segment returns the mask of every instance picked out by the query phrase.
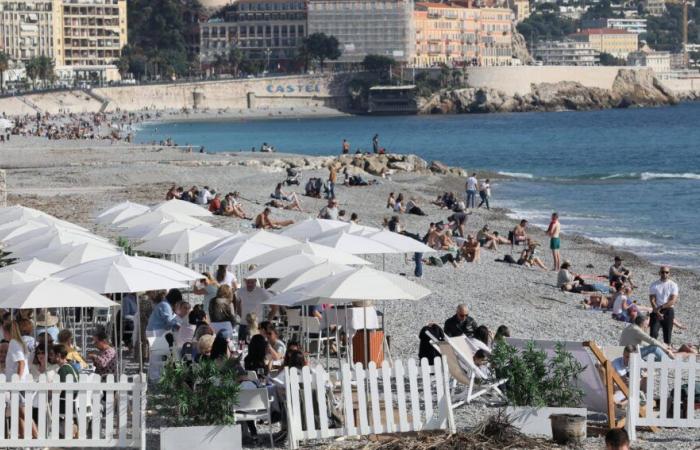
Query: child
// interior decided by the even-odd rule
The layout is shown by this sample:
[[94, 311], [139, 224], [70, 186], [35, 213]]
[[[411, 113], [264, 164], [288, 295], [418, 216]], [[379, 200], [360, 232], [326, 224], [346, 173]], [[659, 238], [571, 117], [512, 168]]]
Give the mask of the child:
[[491, 377], [491, 371], [488, 365], [488, 355], [486, 351], [482, 349], [480, 349], [475, 352], [473, 359], [475, 365], [483, 372], [486, 377]]

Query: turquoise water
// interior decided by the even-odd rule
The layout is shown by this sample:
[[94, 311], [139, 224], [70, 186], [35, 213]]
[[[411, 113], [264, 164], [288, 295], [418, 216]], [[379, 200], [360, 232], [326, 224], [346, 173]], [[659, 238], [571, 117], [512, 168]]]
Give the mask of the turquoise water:
[[485, 170], [513, 175], [514, 180], [494, 185], [494, 205], [511, 208], [515, 214], [545, 225], [551, 211], [558, 210], [565, 230], [574, 231], [608, 244], [631, 250], [656, 262], [700, 270], [700, 103], [687, 103], [675, 107], [584, 112], [498, 114], [438, 116], [352, 117], [317, 119], [145, 124], [136, 136], [141, 143], [171, 137], [179, 144], [204, 145], [208, 152], [257, 148], [264, 142], [274, 145], [278, 151], [322, 155], [339, 154], [341, 139], [349, 139], [353, 149], [369, 149], [372, 136], [379, 132], [381, 145], [394, 152], [415, 153], [428, 160], [435, 159], [472, 170]]

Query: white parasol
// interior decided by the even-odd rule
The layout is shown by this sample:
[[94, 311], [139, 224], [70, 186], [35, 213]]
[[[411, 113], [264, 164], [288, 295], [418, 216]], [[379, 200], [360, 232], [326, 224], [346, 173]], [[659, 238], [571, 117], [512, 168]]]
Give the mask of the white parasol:
[[184, 215], [195, 217], [206, 217], [213, 216], [211, 212], [201, 206], [192, 203], [177, 199], [173, 199], [162, 202], [151, 208], [152, 211]]

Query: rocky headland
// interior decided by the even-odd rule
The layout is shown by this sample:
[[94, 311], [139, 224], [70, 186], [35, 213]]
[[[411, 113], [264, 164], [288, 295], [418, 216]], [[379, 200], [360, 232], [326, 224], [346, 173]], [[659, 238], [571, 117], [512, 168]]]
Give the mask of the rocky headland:
[[563, 81], [555, 83], [531, 83], [531, 92], [524, 95], [516, 94], [510, 95], [498, 90], [489, 88], [469, 88], [442, 90], [429, 97], [420, 97], [418, 104], [420, 114], [477, 113], [506, 112], [537, 112], [575, 110], [584, 110], [672, 105], [682, 100], [695, 98], [680, 98], [668, 89], [649, 70], [620, 69], [611, 89], [587, 87], [577, 82]]

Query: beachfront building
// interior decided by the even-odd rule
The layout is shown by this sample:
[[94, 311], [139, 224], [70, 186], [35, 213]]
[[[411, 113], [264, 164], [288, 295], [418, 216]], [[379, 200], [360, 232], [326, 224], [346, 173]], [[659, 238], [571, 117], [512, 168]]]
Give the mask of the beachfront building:
[[127, 43], [127, 31], [126, 0], [63, 0], [61, 21], [63, 25], [64, 56], [62, 61], [63, 65], [70, 66], [79, 71], [83, 70], [89, 71], [96, 67], [104, 67], [116, 64], [121, 55], [121, 50]]
[[398, 62], [409, 63], [413, 60], [415, 53], [415, 36], [412, 0], [308, 0], [308, 34], [319, 32], [334, 36], [339, 40], [342, 54], [338, 60], [329, 63], [344, 64], [361, 63], [366, 55], [380, 55], [394, 58]]
[[598, 52], [611, 54], [616, 57], [625, 59], [629, 53], [636, 51], [638, 47], [638, 35], [624, 30], [609, 28], [592, 28], [585, 29], [577, 33], [570, 35], [569, 39], [576, 41], [589, 43], [592, 48]]
[[583, 28], [610, 28], [621, 29], [633, 33], [638, 34], [646, 33], [647, 29], [647, 19], [639, 18], [600, 18], [598, 19], [584, 20], [582, 24]]
[[631, 52], [627, 58], [627, 64], [631, 66], [648, 67], [654, 70], [655, 73], [659, 75], [666, 74], [671, 72], [671, 53], [664, 51], [654, 51], [645, 46], [645, 47], [636, 52]]
[[517, 23], [521, 22], [526, 19], [530, 16], [531, 12], [530, 4], [528, 0], [509, 0], [508, 5], [513, 11], [515, 15], [515, 22]]
[[227, 58], [232, 49], [239, 48], [247, 59], [258, 62], [271, 71], [285, 70], [293, 61], [297, 54], [297, 50], [306, 36], [307, 26], [306, 2], [302, 0], [242, 0], [233, 4], [225, 13], [223, 18], [216, 18], [200, 25], [200, 60], [204, 66], [209, 66], [219, 57]]
[[428, 3], [416, 3], [414, 14], [416, 43], [415, 57], [412, 64], [417, 67], [431, 67], [443, 64], [454, 66], [510, 65], [512, 61], [512, 36], [511, 32], [512, 12], [506, 8], [469, 8], [458, 4]]
[[14, 61], [24, 63], [35, 57], [46, 56], [58, 60], [62, 57], [62, 49], [60, 11], [61, 5], [60, 1], [53, 0], [18, 1], [12, 0], [0, 0], [0, 48]]
[[533, 49], [533, 57], [544, 65], [584, 66], [593, 66], [598, 64], [599, 60], [598, 54], [588, 42], [583, 42], [564, 40], [566, 41], [540, 41]]

